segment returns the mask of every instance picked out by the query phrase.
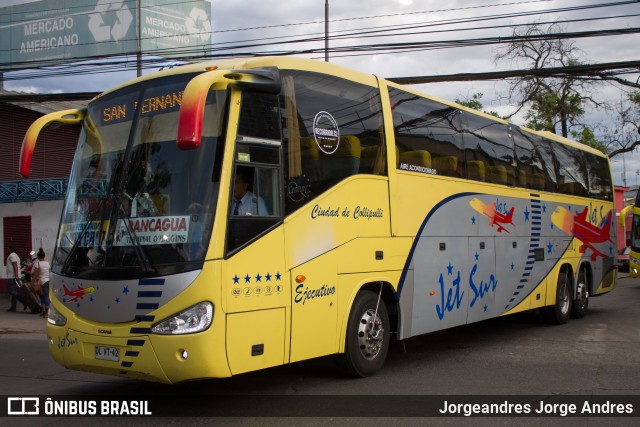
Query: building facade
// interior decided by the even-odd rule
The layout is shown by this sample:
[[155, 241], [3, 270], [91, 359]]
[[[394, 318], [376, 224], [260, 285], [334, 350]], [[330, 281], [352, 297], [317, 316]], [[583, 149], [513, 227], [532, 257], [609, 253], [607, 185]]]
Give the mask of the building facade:
[[[21, 260], [27, 260], [31, 251], [42, 247], [50, 260], [53, 253], [59, 221], [71, 166], [81, 126], [62, 126], [45, 130], [39, 137], [33, 159], [30, 177], [25, 179], [19, 175], [18, 169], [22, 140], [29, 126], [40, 117], [51, 112], [74, 108], [83, 108], [88, 103], [83, 101], [67, 102], [58, 101], [42, 102], [3, 102], [3, 96], [9, 92], [1, 91], [0, 96], [0, 123], [2, 123], [2, 140], [0, 152], [0, 242], [2, 249], [2, 265], [5, 266], [10, 246], [15, 246]], [[0, 292], [6, 292], [6, 268], [0, 270]]]

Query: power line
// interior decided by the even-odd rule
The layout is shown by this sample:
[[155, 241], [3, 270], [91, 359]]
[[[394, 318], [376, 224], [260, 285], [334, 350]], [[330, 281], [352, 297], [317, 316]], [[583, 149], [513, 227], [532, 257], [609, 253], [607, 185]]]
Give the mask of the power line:
[[410, 85], [440, 82], [466, 81], [499, 80], [509, 78], [515, 78], [535, 76], [536, 77], [557, 77], [557, 78], [582, 76], [587, 77], [595, 77], [605, 71], [617, 70], [617, 74], [627, 74], [640, 72], [640, 60], [635, 61], [613, 62], [608, 63], [586, 64], [574, 66], [541, 68], [537, 69], [524, 69], [492, 72], [470, 73], [460, 73], [444, 75], [421, 76], [405, 77], [391, 77], [385, 79], [399, 84]]
[[[440, 26], [512, 18], [519, 18], [543, 14], [573, 12], [590, 9], [632, 4], [638, 1], [620, 1], [612, 3], [602, 3], [590, 5], [575, 6], [542, 10], [465, 18], [457, 18], [448, 20], [417, 24], [394, 25], [389, 30], [389, 26], [369, 27], [353, 30], [333, 31], [332, 40], [364, 37], [364, 33], [370, 37], [388, 37], [392, 35], [382, 33], [393, 31], [398, 31], [436, 26]], [[298, 43], [310, 43], [319, 41], [322, 37], [309, 37], [320, 33], [311, 33], [313, 34], [294, 36], [304, 38], [282, 40], [278, 43], [262, 42], [266, 40], [284, 39], [288, 36], [247, 40], [252, 42], [260, 39], [261, 43], [242, 45], [243, 41], [204, 44], [197, 47], [198, 53], [210, 49], [215, 50], [216, 47], [233, 43], [237, 43], [224, 49], [241, 49]], [[184, 51], [184, 48], [175, 48], [171, 49], [158, 49], [145, 51], [146, 53], [160, 56], [164, 54], [170, 55], [174, 53]], [[533, 1], [525, 1], [473, 7], [442, 9], [436, 11], [447, 11], [473, 9], [482, 7], [528, 3]], [[22, 64], [26, 67], [32, 64], [29, 60], [22, 63], [14, 61], [11, 67], [3, 67], [0, 63], [0, 71], [9, 72], [16, 69], [16, 65]], [[364, 18], [369, 18], [419, 13], [431, 13], [435, 11], [424, 11], [422, 12], [409, 12], [401, 14], [378, 15]], [[59, 59], [47, 61], [40, 61], [40, 67], [50, 64], [59, 63]], [[81, 43], [76, 46], [101, 44], [111, 42], [98, 42], [96, 43]], [[401, 33], [394, 36], [413, 35], [421, 33]], [[147, 40], [162, 39], [163, 36], [144, 38]], [[86, 57], [85, 59], [103, 58], [106, 56], [97, 56], [95, 57]], [[5, 49], [4, 52], [15, 51], [20, 49]], [[345, 18], [344, 20], [352, 20], [361, 18]], [[136, 52], [130, 51], [122, 54], [133, 54]], [[133, 41], [133, 39], [124, 39], [120, 41]], [[494, 28], [501, 28], [505, 26], [494, 26]], [[331, 22], [337, 22], [342, 20], [335, 20]], [[629, 17], [623, 15], [619, 17]], [[462, 31], [467, 29], [458, 29]]]
[[[544, 77], [581, 77], [585, 79], [592, 79], [601, 76], [606, 72], [605, 76], [613, 76], [623, 74], [636, 73], [640, 71], [640, 60], [632, 61], [602, 63], [563, 67], [554, 67], [535, 69], [524, 69], [493, 72], [463, 73], [444, 75], [404, 77], [387, 77], [386, 80], [404, 85], [410, 85], [441, 82], [495, 80], [509, 78], [515, 78], [531, 76]], [[17, 102], [29, 102], [68, 101], [87, 100], [96, 97], [100, 92], [88, 92], [45, 94], [21, 93], [13, 93], [5, 92], [0, 94], [0, 102], [10, 103]]]

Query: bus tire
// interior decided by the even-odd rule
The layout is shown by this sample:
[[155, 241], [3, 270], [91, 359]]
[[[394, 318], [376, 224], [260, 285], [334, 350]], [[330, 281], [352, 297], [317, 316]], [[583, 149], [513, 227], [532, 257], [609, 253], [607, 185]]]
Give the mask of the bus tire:
[[572, 295], [570, 282], [570, 273], [565, 269], [560, 274], [558, 278], [556, 293], [556, 301], [554, 305], [545, 307], [542, 312], [544, 318], [548, 323], [557, 325], [566, 323], [570, 316], [572, 308]]
[[589, 302], [589, 288], [585, 268], [581, 268], [579, 272], [577, 281], [576, 286], [576, 297], [572, 304], [571, 317], [574, 318], [583, 318], [587, 314]]
[[388, 352], [390, 337], [390, 323], [387, 308], [381, 298], [379, 302], [378, 294], [370, 291], [362, 291], [357, 294], [349, 316], [346, 333], [344, 358], [342, 364], [347, 373], [351, 376], [364, 378], [372, 375], [382, 368]]

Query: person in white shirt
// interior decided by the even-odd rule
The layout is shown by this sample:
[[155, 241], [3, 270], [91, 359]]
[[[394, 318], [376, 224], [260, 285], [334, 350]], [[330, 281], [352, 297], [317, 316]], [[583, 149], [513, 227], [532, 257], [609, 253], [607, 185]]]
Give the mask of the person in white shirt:
[[45, 260], [45, 252], [41, 247], [37, 254], [38, 260], [33, 264], [32, 276], [34, 280], [38, 280], [43, 289], [43, 293], [41, 297], [42, 309], [41, 317], [48, 318], [48, 313], [51, 302], [49, 296], [50, 265], [48, 261]]
[[17, 279], [20, 279], [20, 259], [16, 252], [16, 248], [13, 246], [9, 246], [9, 250], [10, 254], [7, 258], [6, 265], [6, 270], [8, 281], [8, 292], [10, 296], [10, 308], [6, 311], [15, 312], [18, 299], [17, 286]]

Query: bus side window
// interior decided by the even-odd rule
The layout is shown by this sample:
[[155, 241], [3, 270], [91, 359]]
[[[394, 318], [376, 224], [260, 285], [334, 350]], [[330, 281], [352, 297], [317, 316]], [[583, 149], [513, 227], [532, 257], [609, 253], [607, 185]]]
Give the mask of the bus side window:
[[485, 181], [492, 183], [512, 186], [516, 186], [516, 164], [513, 140], [510, 136], [507, 125], [492, 120], [481, 116], [465, 113], [464, 139], [465, 153], [467, 163], [480, 162], [484, 163]]
[[518, 172], [518, 185], [523, 188], [527, 188], [537, 190], [545, 190], [545, 174], [544, 163], [541, 156], [536, 148], [535, 141], [535, 136], [520, 130], [517, 126], [510, 125], [510, 132], [514, 142]]
[[585, 160], [582, 151], [573, 148], [560, 143], [553, 144], [553, 152], [556, 158], [558, 175], [558, 192], [565, 194], [586, 197], [588, 193], [587, 174]]
[[464, 162], [460, 129], [460, 111], [453, 107], [416, 95], [394, 88], [389, 88], [389, 94], [393, 112], [393, 121], [398, 163], [396, 168], [403, 170], [457, 177], [464, 177]]
[[584, 153], [587, 160], [587, 169], [589, 176], [589, 197], [596, 198], [602, 200], [612, 201], [613, 194], [611, 176], [609, 173], [609, 168], [607, 164], [608, 160], [605, 158], [588, 153]]
[[281, 70], [282, 88], [280, 97], [283, 137], [285, 205], [284, 213], [289, 215], [342, 180], [358, 174], [386, 174], [386, 159], [382, 109], [379, 88], [321, 73], [293, 70]]

